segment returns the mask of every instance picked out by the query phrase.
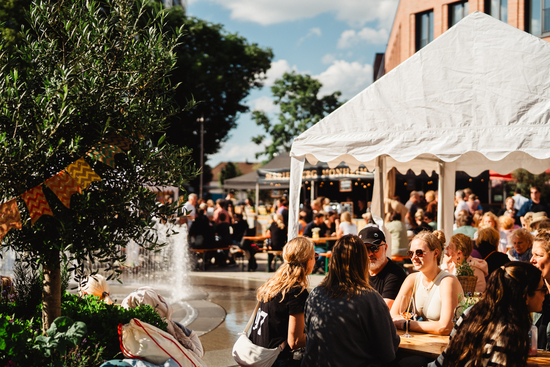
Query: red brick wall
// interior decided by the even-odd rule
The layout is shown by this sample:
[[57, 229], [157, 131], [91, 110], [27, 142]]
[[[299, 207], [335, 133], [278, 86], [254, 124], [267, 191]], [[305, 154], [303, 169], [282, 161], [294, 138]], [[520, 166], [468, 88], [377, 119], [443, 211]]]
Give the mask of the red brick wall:
[[[448, 15], [448, 5], [457, 1], [445, 0], [401, 0], [398, 7], [391, 32], [386, 51], [385, 64], [385, 72], [387, 73], [411, 56], [415, 53], [415, 15], [428, 10], [433, 9], [434, 23], [434, 39], [447, 30], [449, 22]], [[508, 0], [508, 24], [525, 31], [525, 0]], [[470, 13], [476, 11], [484, 12], [484, 0], [469, 0], [469, 9]], [[542, 39], [550, 43], [550, 36]]]

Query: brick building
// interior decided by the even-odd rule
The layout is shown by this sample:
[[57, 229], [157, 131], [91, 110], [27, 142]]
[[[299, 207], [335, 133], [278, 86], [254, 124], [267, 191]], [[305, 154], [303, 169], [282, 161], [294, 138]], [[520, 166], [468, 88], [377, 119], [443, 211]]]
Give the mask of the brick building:
[[377, 79], [397, 66], [470, 13], [476, 11], [480, 11], [488, 14], [519, 29], [540, 37], [546, 41], [550, 41], [550, 0], [479, 0], [461, 1], [439, 0], [400, 0], [384, 57], [384, 61], [375, 65], [374, 78]]

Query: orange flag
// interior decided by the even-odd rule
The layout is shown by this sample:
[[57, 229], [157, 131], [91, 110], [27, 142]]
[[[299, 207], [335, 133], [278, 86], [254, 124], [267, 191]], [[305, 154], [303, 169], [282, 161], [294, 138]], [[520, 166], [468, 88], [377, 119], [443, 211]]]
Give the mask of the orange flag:
[[21, 196], [30, 212], [32, 226], [37, 221], [40, 216], [47, 215], [54, 216], [45, 197], [41, 186], [39, 185], [21, 195]]
[[71, 196], [75, 193], [83, 193], [81, 188], [71, 175], [63, 171], [61, 171], [56, 175], [45, 181], [45, 183], [54, 193], [67, 208], [70, 208], [70, 204]]
[[100, 142], [96, 147], [92, 148], [87, 154], [89, 156], [97, 160], [101, 161], [101, 162], [114, 168], [115, 166], [115, 155], [119, 153], [124, 153], [122, 149], [115, 145], [105, 144]]
[[67, 172], [73, 177], [80, 187], [87, 189], [92, 182], [101, 180], [100, 176], [96, 174], [87, 162], [82, 158], [81, 158], [70, 165], [66, 168]]
[[18, 210], [16, 199], [13, 199], [0, 205], [0, 242], [10, 229], [14, 228], [20, 230], [22, 226], [19, 209]]

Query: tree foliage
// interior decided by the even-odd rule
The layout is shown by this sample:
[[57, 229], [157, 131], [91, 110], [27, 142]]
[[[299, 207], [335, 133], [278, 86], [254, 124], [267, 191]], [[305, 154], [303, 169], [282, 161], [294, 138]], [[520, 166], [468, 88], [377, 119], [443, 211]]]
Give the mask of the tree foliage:
[[[158, 205], [154, 194], [146, 186], [180, 186], [197, 175], [188, 149], [165, 143], [163, 133], [168, 127], [166, 118], [178, 112], [172, 98], [175, 88], [168, 79], [175, 66], [175, 50], [181, 30], [169, 33], [161, 31], [165, 25], [164, 12], [154, 19], [145, 16], [146, 4], [129, 0], [106, 0], [99, 4], [92, 0], [38, 0], [33, 3], [29, 15], [31, 30], [25, 33], [12, 52], [7, 50], [5, 38], [1, 40], [0, 70], [0, 202], [17, 197], [53, 176], [83, 156], [103, 180], [94, 183], [81, 195], [73, 194], [70, 209], [65, 207], [51, 191], [43, 185], [44, 193], [55, 216], [42, 216], [32, 227], [26, 206], [18, 200], [23, 222], [22, 231], [10, 231], [3, 241], [5, 245], [11, 246], [30, 263], [43, 266], [46, 284], [50, 275], [53, 283], [44, 287], [44, 314], [59, 312], [60, 295], [58, 281], [60, 256], [67, 256], [81, 266], [91, 258], [110, 264], [124, 259], [120, 249], [131, 239], [144, 246], [152, 248], [157, 245], [157, 238], [152, 225], [154, 220], [175, 213], [175, 208]], [[113, 133], [132, 142], [126, 154], [116, 154], [116, 167], [112, 168], [86, 156], [88, 151]], [[48, 328], [54, 317], [43, 326]]]
[[21, 41], [23, 35], [20, 31], [23, 24], [28, 30], [29, 26], [25, 17], [26, 12], [28, 11], [32, 2], [31, 0], [2, 0], [0, 3], [0, 35], [6, 42], [5, 46], [11, 50], [15, 44]]
[[[270, 161], [277, 152], [289, 152], [294, 138], [315, 124], [342, 104], [338, 99], [342, 93], [338, 91], [324, 97], [318, 97], [322, 84], [317, 80], [308, 75], [301, 75], [293, 72], [284, 74], [281, 78], [276, 80], [271, 89], [274, 99], [274, 104], [279, 106], [278, 122], [272, 122], [264, 111], [253, 110], [253, 119], [257, 125], [263, 127], [268, 136], [272, 139], [271, 143], [265, 146], [264, 152], [256, 154], [256, 156], [267, 155]], [[252, 138], [253, 143], [260, 145], [266, 140], [266, 135], [260, 135]]]
[[522, 190], [522, 194], [527, 197], [531, 197], [529, 195], [531, 186], [537, 186], [541, 192], [541, 201], [544, 203], [548, 203], [550, 200], [550, 185], [547, 183], [550, 182], [550, 174], [544, 173], [537, 175], [531, 173], [524, 169], [517, 169], [512, 173], [512, 177], [517, 180], [516, 185]]
[[228, 162], [226, 166], [221, 170], [219, 177], [219, 181], [220, 187], [223, 187], [225, 180], [236, 177], [237, 177], [243, 174], [242, 173], [238, 166], [234, 163], [232, 162]]
[[180, 7], [170, 8], [169, 24], [175, 27], [184, 26], [185, 32], [182, 42], [177, 48], [177, 67], [171, 77], [173, 84], [180, 83], [177, 89], [176, 102], [183, 107], [192, 98], [198, 102], [192, 110], [172, 116], [169, 120], [171, 125], [168, 131], [168, 138], [171, 143], [192, 148], [194, 161], [200, 162], [200, 118], [204, 118], [204, 152], [205, 156], [217, 153], [222, 143], [228, 139], [230, 130], [236, 127], [236, 121], [239, 114], [250, 110], [242, 101], [248, 96], [251, 89], [262, 87], [262, 77], [269, 68], [273, 55], [272, 51], [249, 42], [241, 36], [225, 31], [222, 25], [210, 23], [193, 17], [187, 17], [182, 12]]

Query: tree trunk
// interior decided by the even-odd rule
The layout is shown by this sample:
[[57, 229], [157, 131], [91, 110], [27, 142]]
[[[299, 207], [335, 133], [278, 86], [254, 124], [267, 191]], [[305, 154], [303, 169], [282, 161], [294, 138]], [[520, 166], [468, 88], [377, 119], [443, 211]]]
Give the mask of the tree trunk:
[[43, 266], [43, 309], [42, 313], [43, 333], [49, 328], [55, 319], [61, 316], [61, 282], [60, 259], [59, 252], [53, 251]]

